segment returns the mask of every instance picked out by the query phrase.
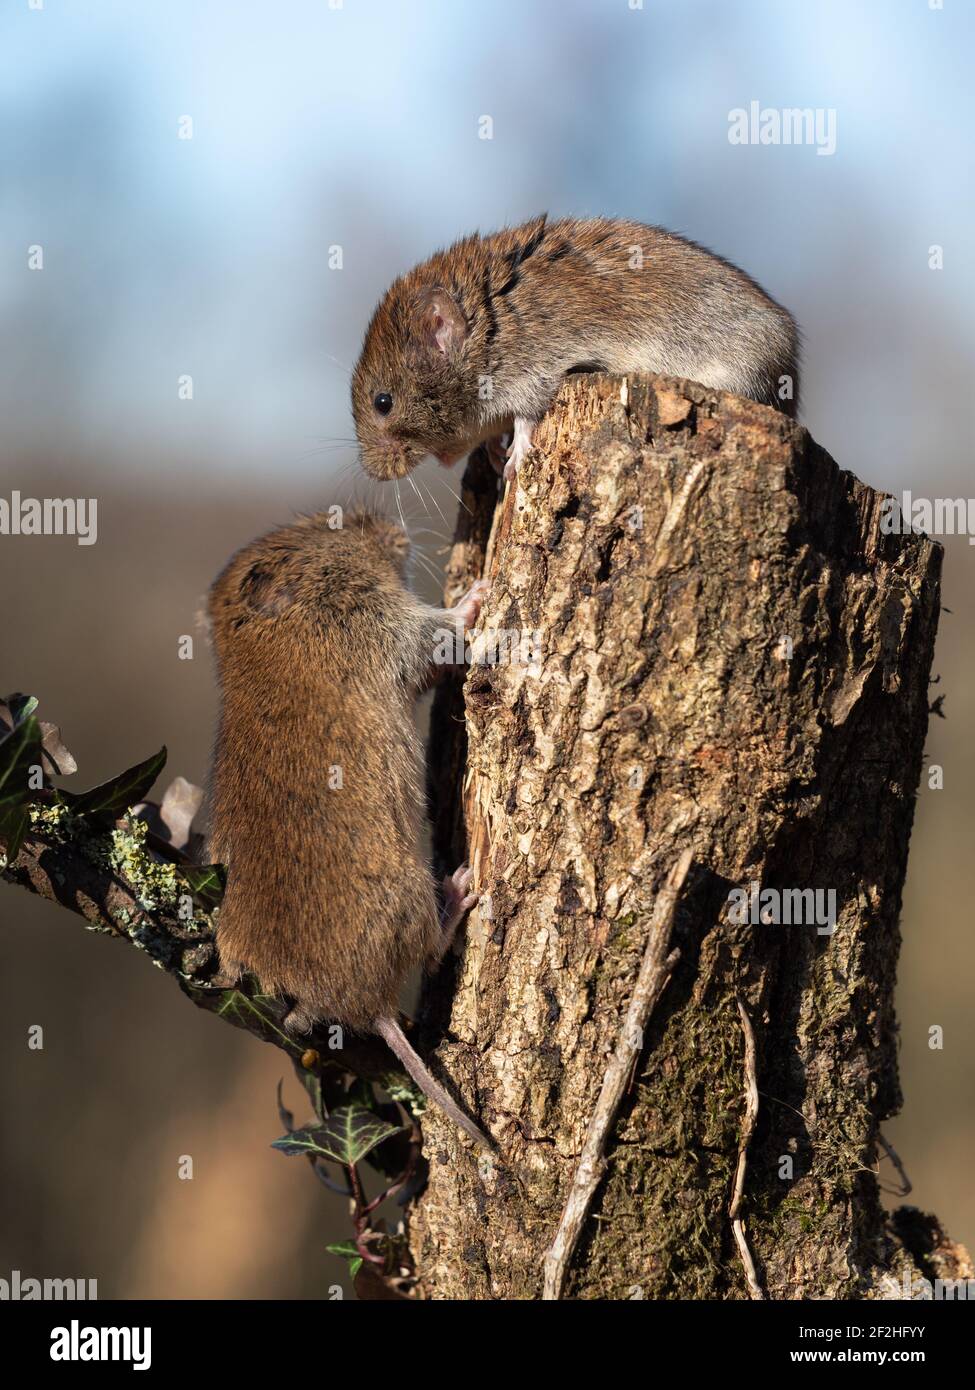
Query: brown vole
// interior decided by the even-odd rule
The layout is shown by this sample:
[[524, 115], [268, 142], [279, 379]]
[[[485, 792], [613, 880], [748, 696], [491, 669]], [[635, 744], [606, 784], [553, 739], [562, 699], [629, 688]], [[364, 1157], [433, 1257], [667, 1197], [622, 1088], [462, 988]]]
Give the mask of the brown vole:
[[353, 414], [364, 469], [379, 480], [403, 477], [429, 453], [448, 466], [483, 441], [513, 430], [514, 440], [505, 473], [511, 477], [530, 446], [532, 427], [543, 416], [566, 373], [577, 369], [672, 374], [768, 403], [791, 415], [797, 411], [799, 334], [793, 318], [740, 269], [696, 244], [657, 227], [615, 219], [548, 221], [544, 214], [519, 227], [486, 236], [470, 235], [397, 279], [374, 311], [352, 379]]
[[253, 973], [268, 993], [293, 1000], [288, 1029], [305, 1032], [318, 1019], [381, 1035], [427, 1095], [477, 1142], [489, 1143], [430, 1075], [396, 1022], [401, 986], [416, 965], [439, 959], [457, 922], [474, 899], [466, 894], [471, 872], [464, 867], [445, 883], [445, 905], [440, 911], [431, 870], [420, 852], [425, 810], [422, 747], [412, 716], [415, 696], [431, 679], [437, 634], [455, 634], [462, 649], [464, 627], [475, 623], [485, 585], [478, 583], [452, 611], [428, 607], [403, 582], [410, 544], [400, 527], [366, 514], [348, 514], [339, 530], [323, 512], [273, 531], [237, 552], [214, 583], [208, 604], [222, 699], [211, 777], [209, 858], [228, 865], [228, 883], [219, 916], [217, 938], [223, 968], [233, 974]]

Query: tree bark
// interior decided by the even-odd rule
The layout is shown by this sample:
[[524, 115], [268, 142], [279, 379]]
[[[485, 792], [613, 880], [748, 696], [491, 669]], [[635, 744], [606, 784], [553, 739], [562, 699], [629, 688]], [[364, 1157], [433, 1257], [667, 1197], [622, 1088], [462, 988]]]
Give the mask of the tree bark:
[[[768, 408], [671, 378], [570, 377], [536, 435], [537, 448], [495, 512], [496, 480], [482, 453], [468, 465], [446, 599], [484, 572], [493, 585], [478, 629], [519, 633], [525, 649], [497, 660], [478, 646], [466, 681], [438, 689], [430, 729], [430, 786], [436, 856], [452, 866], [469, 855], [481, 901], [442, 977], [426, 988], [420, 1041], [497, 1138], [501, 1156], [485, 1160], [433, 1110], [423, 1119], [430, 1180], [409, 1213], [410, 1245], [424, 1297], [515, 1300], [541, 1297], [543, 1270], [638, 976], [659, 888], [685, 850], [693, 860], [674, 915], [671, 943], [681, 955], [648, 1023], [562, 1295], [567, 1298], [899, 1298], [904, 1277], [964, 1267], [965, 1255], [932, 1224], [884, 1218], [877, 1175], [880, 1123], [900, 1107], [893, 1000], [901, 898], [928, 714], [928, 683], [939, 608], [940, 547], [923, 536], [882, 534], [880, 496], [840, 469], [800, 426]], [[778, 918], [800, 903], [787, 890], [820, 890], [798, 924], [738, 922], [732, 890], [779, 889]], [[754, 1078], [745, 1066], [747, 1032], [754, 1032]], [[757, 1082], [758, 1116], [748, 1120], [750, 1081]], [[835, 892], [835, 933], [823, 919]]]

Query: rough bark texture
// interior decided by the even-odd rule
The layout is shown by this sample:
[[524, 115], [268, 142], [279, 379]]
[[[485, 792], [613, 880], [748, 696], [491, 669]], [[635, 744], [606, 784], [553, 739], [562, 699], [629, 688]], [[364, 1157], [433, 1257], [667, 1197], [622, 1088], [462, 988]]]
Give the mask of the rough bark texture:
[[[565, 1298], [746, 1298], [749, 1293], [728, 1218], [745, 1106], [741, 1001], [755, 1029], [760, 1110], [749, 1152], [742, 1213], [761, 1288], [771, 1298], [888, 1297], [926, 1254], [883, 1217], [876, 1176], [879, 1125], [900, 1103], [892, 1000], [899, 938], [898, 918], [928, 713], [928, 681], [939, 607], [940, 548], [924, 537], [880, 534], [880, 496], [843, 471], [792, 421], [760, 405], [668, 378], [571, 377], [536, 435], [537, 450], [495, 514], [495, 480], [481, 455], [469, 464], [447, 598], [486, 568], [494, 584], [480, 627], [539, 633], [540, 660], [473, 665], [465, 684], [439, 690], [431, 724], [431, 792], [437, 849], [447, 863], [468, 852], [482, 899], [449, 970], [426, 994], [422, 1041], [500, 1142], [500, 1160], [480, 1158], [435, 1112], [424, 1119], [431, 1180], [410, 1211], [410, 1237], [422, 1293], [429, 1298], [538, 1298], [544, 1253], [556, 1229], [586, 1129], [638, 970], [655, 893], [680, 852], [694, 851], [672, 936], [682, 958], [651, 1020], [564, 1293]], [[836, 890], [836, 934], [819, 934], [815, 924], [753, 925], [730, 920], [729, 891], [758, 881], [763, 888]]]

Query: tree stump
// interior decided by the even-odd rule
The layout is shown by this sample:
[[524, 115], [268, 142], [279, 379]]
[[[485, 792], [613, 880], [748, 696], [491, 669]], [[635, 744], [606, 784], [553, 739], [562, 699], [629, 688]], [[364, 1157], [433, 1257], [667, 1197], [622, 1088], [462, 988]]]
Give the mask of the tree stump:
[[[428, 985], [421, 1007], [421, 1044], [499, 1141], [500, 1157], [484, 1158], [432, 1109], [423, 1119], [430, 1180], [409, 1211], [409, 1236], [422, 1294], [428, 1298], [531, 1299], [541, 1297], [543, 1267], [638, 973], [656, 894], [682, 851], [693, 857], [671, 932], [681, 957], [654, 1012], [609, 1141], [608, 1160], [569, 1268], [563, 1298], [894, 1298], [945, 1237], [884, 1218], [878, 1186], [879, 1125], [900, 1106], [893, 1002], [901, 897], [928, 713], [928, 683], [939, 608], [940, 547], [923, 536], [882, 534], [879, 495], [839, 468], [796, 422], [758, 404], [669, 378], [570, 377], [536, 434], [536, 450], [497, 508], [495, 476], [481, 453], [468, 464], [446, 599], [484, 572], [493, 580], [466, 681], [441, 685], [431, 718], [430, 783], [435, 852], [446, 866], [469, 856], [481, 900], [443, 973]], [[739, 1212], [758, 1287], [750, 1287], [729, 1212], [743, 1148], [746, 1152]], [[759, 1114], [748, 1142], [745, 1048], [748, 1024], [753, 1034]], [[492, 629], [517, 636], [494, 654], [483, 639]]]

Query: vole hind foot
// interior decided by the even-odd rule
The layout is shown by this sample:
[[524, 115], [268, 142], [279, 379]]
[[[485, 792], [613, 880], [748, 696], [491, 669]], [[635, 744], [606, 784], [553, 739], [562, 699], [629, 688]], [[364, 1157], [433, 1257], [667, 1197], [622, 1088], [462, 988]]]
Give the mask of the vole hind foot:
[[504, 479], [509, 481], [515, 478], [528, 452], [532, 446], [532, 433], [534, 422], [521, 417], [516, 417], [514, 423], [514, 438], [508, 453], [508, 457], [504, 469]]
[[464, 916], [478, 900], [478, 895], [468, 891], [473, 877], [473, 871], [467, 864], [463, 864], [451, 875], [445, 876], [442, 883], [443, 901], [440, 917], [440, 937], [428, 963], [434, 968], [439, 965], [453, 941], [458, 927]]
[[288, 1033], [294, 1035], [303, 1035], [310, 1034], [314, 1027], [314, 1020], [301, 1005], [295, 1004], [282, 1021], [282, 1027]]

